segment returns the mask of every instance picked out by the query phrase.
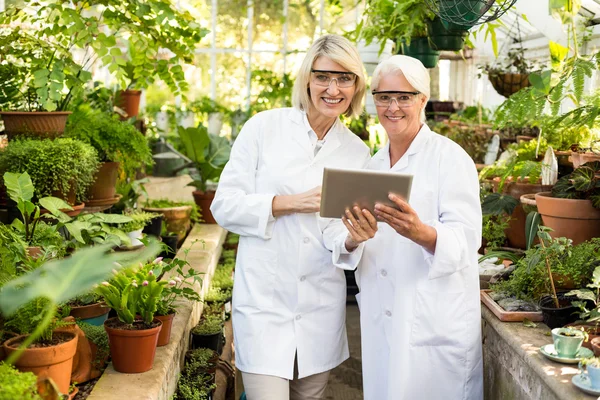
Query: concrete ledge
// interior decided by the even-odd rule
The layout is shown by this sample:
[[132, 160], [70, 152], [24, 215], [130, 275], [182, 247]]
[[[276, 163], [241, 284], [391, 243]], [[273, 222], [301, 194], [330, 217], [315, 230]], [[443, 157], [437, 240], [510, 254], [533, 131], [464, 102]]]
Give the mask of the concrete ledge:
[[[189, 334], [191, 330], [199, 321], [202, 311], [203, 303], [191, 303], [186, 301], [181, 303], [173, 322], [170, 343], [166, 346], [157, 348], [153, 369], [145, 373], [137, 374], [124, 374], [116, 372], [110, 364], [96, 384], [87, 400], [114, 400], [118, 399], [137, 400], [168, 400], [175, 393], [178, 376], [183, 365], [185, 353], [189, 346]], [[177, 258], [185, 258], [185, 249], [191, 248], [186, 257], [192, 268], [205, 273], [201, 288], [197, 288], [204, 295], [208, 290], [210, 281], [221, 254], [222, 244], [226, 235], [226, 231], [217, 225], [196, 224], [193, 228], [177, 254]], [[196, 243], [192, 245], [195, 240], [205, 241]]]
[[484, 391], [486, 400], [527, 400], [531, 399], [556, 400], [587, 400], [595, 398], [582, 392], [571, 383], [571, 378], [578, 373], [577, 365], [571, 365], [556, 363], [543, 356], [538, 350], [541, 346], [552, 342], [549, 328], [542, 323], [538, 323], [536, 328], [525, 327], [521, 322], [501, 322], [482, 304], [482, 318], [484, 373]]

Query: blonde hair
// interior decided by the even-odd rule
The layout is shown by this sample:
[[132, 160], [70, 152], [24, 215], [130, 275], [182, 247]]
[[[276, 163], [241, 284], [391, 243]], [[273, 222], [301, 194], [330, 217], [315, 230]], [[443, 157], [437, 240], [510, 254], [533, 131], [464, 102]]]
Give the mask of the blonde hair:
[[430, 97], [430, 76], [428, 71], [419, 60], [405, 55], [394, 55], [381, 62], [376, 68], [372, 76], [371, 87], [374, 92], [378, 89], [379, 82], [382, 76], [390, 74], [402, 74], [414, 89], [424, 95], [426, 100], [421, 111], [421, 120], [425, 123], [425, 106]]
[[321, 37], [315, 41], [308, 51], [297, 74], [292, 93], [292, 102], [293, 106], [301, 110], [308, 111], [312, 103], [309, 90], [309, 86], [311, 70], [316, 59], [320, 57], [326, 57], [356, 75], [355, 90], [352, 100], [349, 107], [344, 114], [349, 117], [358, 116], [362, 113], [366, 87], [366, 82], [363, 65], [357, 50], [353, 44], [347, 39], [338, 35], [329, 34]]

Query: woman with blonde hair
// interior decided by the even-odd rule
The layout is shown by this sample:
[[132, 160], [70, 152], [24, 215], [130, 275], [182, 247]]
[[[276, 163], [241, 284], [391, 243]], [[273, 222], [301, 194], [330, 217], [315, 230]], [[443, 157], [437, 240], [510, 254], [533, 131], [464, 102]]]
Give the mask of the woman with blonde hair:
[[[234, 144], [229, 161], [222, 174], [211, 210], [217, 222], [227, 230], [240, 234], [233, 298], [233, 324], [237, 366], [241, 371], [248, 400], [322, 399], [330, 371], [349, 357], [345, 325], [346, 284], [343, 271], [334, 265], [331, 252], [324, 247], [322, 232], [328, 222], [318, 217], [322, 176], [325, 167], [348, 168], [362, 168], [369, 159], [369, 148], [340, 122], [339, 115], [353, 116], [361, 113], [365, 89], [365, 80], [362, 63], [355, 47], [345, 38], [335, 35], [327, 35], [316, 40], [309, 50], [300, 68], [293, 90], [293, 107], [265, 111], [251, 118], [244, 126]], [[337, 266], [354, 267], [358, 260], [344, 251], [336, 257]], [[337, 240], [345, 240], [346, 234], [344, 226]]]
[[[356, 296], [360, 306], [364, 400], [481, 400], [483, 396], [482, 352], [477, 251], [480, 245], [482, 223], [477, 171], [473, 161], [463, 149], [454, 142], [431, 131], [425, 122], [424, 110], [430, 94], [430, 75], [421, 62], [411, 57], [396, 55], [382, 62], [374, 71], [371, 87], [380, 122], [386, 131], [389, 141], [368, 163], [367, 169], [414, 175], [409, 202], [393, 194], [388, 197], [395, 204], [394, 208], [381, 204], [375, 206], [374, 216], [379, 223], [371, 224], [373, 215], [365, 210], [349, 211], [343, 220], [349, 232], [344, 249], [362, 257], [356, 275], [360, 293]], [[338, 240], [330, 248], [339, 252], [342, 241]]]

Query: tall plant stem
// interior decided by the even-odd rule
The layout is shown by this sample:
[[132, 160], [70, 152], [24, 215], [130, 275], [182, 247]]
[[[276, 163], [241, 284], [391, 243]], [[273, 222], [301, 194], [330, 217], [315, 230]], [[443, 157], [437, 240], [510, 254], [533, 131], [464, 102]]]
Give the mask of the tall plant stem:
[[[545, 255], [545, 261], [553, 293], [553, 298], [555, 306], [556, 309], [560, 308], [560, 307], [557, 296], [556, 290], [553, 279], [550, 264], [547, 255]], [[541, 238], [540, 243], [543, 249], [547, 248], [546, 247], [543, 238], [542, 240]]]

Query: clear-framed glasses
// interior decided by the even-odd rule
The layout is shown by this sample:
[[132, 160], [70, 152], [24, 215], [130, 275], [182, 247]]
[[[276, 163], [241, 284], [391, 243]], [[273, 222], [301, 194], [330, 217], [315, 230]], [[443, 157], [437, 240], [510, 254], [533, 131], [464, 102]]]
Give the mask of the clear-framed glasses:
[[379, 107], [389, 107], [392, 103], [392, 101], [396, 101], [397, 106], [400, 108], [405, 108], [414, 105], [420, 92], [389, 91], [388, 91], [376, 91], [372, 92], [375, 105]]
[[311, 69], [311, 80], [315, 85], [325, 87], [329, 87], [332, 81], [335, 80], [338, 87], [344, 88], [353, 86], [355, 82], [357, 77], [354, 73], [350, 72], [331, 71], [321, 70], [317, 70]]

